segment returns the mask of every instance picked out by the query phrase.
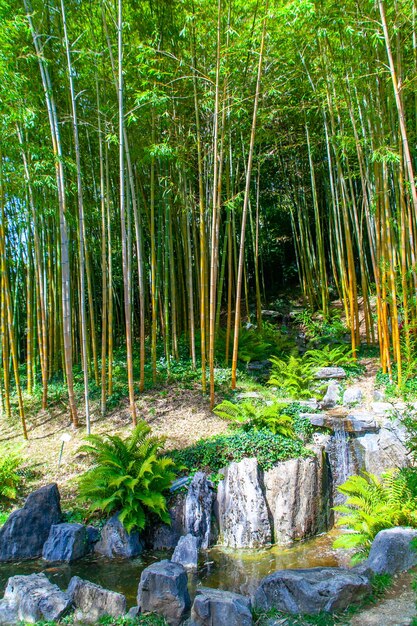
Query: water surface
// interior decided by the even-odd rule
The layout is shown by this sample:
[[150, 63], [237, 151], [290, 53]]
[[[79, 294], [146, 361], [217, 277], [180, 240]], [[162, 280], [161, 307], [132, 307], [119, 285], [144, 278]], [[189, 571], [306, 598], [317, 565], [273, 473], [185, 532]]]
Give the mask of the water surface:
[[[258, 582], [265, 576], [279, 569], [348, 565], [348, 557], [345, 551], [332, 549], [332, 544], [339, 531], [333, 531], [303, 542], [298, 542], [290, 547], [275, 546], [262, 550], [234, 550], [216, 547], [200, 555], [198, 571], [189, 575], [191, 596], [195, 594], [195, 588], [201, 585], [233, 591], [249, 595], [255, 590]], [[62, 589], [66, 589], [72, 576], [76, 575], [109, 589], [123, 593], [127, 597], [128, 607], [135, 605], [138, 585], [142, 570], [153, 562], [172, 556], [170, 552], [147, 552], [137, 558], [129, 560], [110, 560], [95, 556], [90, 556], [71, 564], [49, 564], [40, 560], [15, 563], [0, 564], [0, 598], [10, 576], [43, 572]]]

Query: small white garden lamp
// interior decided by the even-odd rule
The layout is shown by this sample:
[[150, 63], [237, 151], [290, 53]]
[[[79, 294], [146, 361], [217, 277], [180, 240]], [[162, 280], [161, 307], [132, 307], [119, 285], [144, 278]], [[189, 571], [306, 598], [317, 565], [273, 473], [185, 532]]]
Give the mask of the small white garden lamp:
[[71, 440], [71, 436], [67, 433], [65, 433], [60, 437], [61, 445], [58, 462], [58, 468], [59, 468], [61, 463], [63, 451], [65, 443], [70, 441]]

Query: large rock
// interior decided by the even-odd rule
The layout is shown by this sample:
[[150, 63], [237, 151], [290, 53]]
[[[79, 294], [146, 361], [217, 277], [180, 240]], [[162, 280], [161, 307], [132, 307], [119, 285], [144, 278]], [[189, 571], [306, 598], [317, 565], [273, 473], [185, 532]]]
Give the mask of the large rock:
[[42, 558], [47, 561], [52, 562], [65, 562], [69, 563], [85, 556], [89, 550], [89, 543], [87, 531], [84, 525], [76, 523], [65, 523], [52, 526], [47, 540], [43, 548]]
[[245, 458], [238, 463], [233, 462], [225, 470], [223, 480], [219, 482], [217, 499], [220, 536], [220, 540], [223, 545], [234, 548], [254, 548], [263, 546], [271, 542], [272, 538], [267, 506], [259, 479], [257, 459], [253, 458]]
[[48, 537], [52, 525], [57, 524], [61, 521], [62, 515], [60, 505], [60, 495], [56, 484], [50, 484], [30, 494], [22, 509], [13, 512], [5, 523], [0, 529], [0, 561], [26, 560], [41, 557], [43, 546]]
[[332, 408], [336, 406], [339, 400], [340, 394], [340, 385], [334, 381], [331, 381], [328, 385], [326, 392], [320, 404], [320, 409], [328, 409]]
[[152, 564], [152, 565], [144, 569], [141, 575], [138, 591], [137, 602], [142, 612], [156, 613], [163, 616], [170, 626], [177, 626], [181, 623], [191, 604], [187, 586], [188, 580], [186, 571], [182, 565], [165, 560]]
[[361, 388], [356, 386], [351, 386], [353, 387], [348, 387], [345, 391], [343, 395], [343, 404], [348, 406], [357, 405], [361, 403], [363, 398], [363, 394]]
[[[71, 607], [71, 601], [70, 597], [59, 589], [57, 585], [52, 584], [42, 572], [41, 574], [32, 574], [28, 576], [16, 576], [9, 578], [4, 595], [3, 606], [3, 611], [5, 605], [15, 609], [18, 619], [26, 623], [34, 623], [41, 620], [48, 621], [57, 621], [67, 613]], [[2, 610], [0, 610], [0, 620], [1, 616]]]
[[313, 535], [326, 530], [330, 514], [329, 501], [330, 488], [328, 466], [326, 455], [323, 447], [319, 447], [315, 450], [316, 456], [305, 458], [292, 459], [279, 463], [264, 474], [265, 496], [267, 504], [273, 520], [273, 536], [276, 543], [285, 544]]
[[313, 568], [309, 569], [280, 570], [268, 576], [262, 580], [255, 594], [255, 606], [266, 611], [274, 608], [280, 611], [296, 614], [316, 614], [322, 612], [330, 612], [342, 610], [357, 602], [371, 592], [371, 585], [369, 579], [364, 575], [357, 574], [352, 570], [341, 568]]
[[251, 604], [249, 598], [235, 593], [215, 589], [199, 588], [197, 592], [192, 608], [189, 626], [212, 626], [216, 625], [233, 626], [252, 626], [253, 622], [251, 611]]
[[183, 494], [178, 494], [175, 501], [169, 508], [169, 514], [171, 521], [170, 525], [165, 524], [149, 525], [145, 532], [146, 542], [149, 547], [154, 550], [170, 549], [176, 546], [181, 536], [186, 535], [185, 526], [185, 498]]
[[194, 476], [190, 484], [185, 502], [185, 531], [195, 536], [199, 539], [199, 548], [207, 549], [210, 544], [212, 511], [214, 499], [214, 495], [211, 483], [203, 472], [197, 472]]
[[125, 596], [119, 593], [107, 590], [98, 585], [74, 576], [70, 581], [67, 592], [76, 610], [76, 620], [89, 623], [96, 624], [100, 618], [104, 616], [119, 617], [126, 613], [126, 600]]
[[417, 564], [417, 550], [411, 545], [411, 541], [417, 537], [417, 529], [398, 527], [380, 531], [375, 538], [372, 544], [369, 556], [365, 563], [366, 567], [370, 568], [374, 574], [388, 574], [392, 575], [409, 569]]
[[315, 378], [320, 380], [333, 379], [342, 379], [346, 378], [346, 373], [344, 369], [340, 367], [321, 367], [315, 374]]
[[101, 531], [101, 539], [95, 544], [94, 549], [95, 552], [109, 558], [132, 558], [138, 556], [143, 550], [143, 546], [138, 531], [133, 531], [132, 533], [128, 533], [119, 519], [117, 514], [116, 514], [108, 520]]
[[181, 537], [174, 551], [172, 558], [172, 562], [179, 563], [185, 567], [185, 568], [196, 569], [198, 564], [198, 538], [193, 535], [189, 534], [188, 535]]
[[6, 600], [0, 600], [0, 626], [14, 626], [19, 620], [17, 606], [11, 603]]
[[379, 432], [374, 434], [370, 433], [357, 437], [352, 441], [359, 469], [378, 475], [391, 468], [408, 466], [410, 462], [407, 449], [396, 431], [385, 428], [381, 428]]

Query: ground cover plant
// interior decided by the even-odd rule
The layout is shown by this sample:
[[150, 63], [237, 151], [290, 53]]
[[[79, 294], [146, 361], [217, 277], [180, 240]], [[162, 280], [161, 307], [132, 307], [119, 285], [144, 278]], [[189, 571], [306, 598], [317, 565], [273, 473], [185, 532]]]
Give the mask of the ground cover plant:
[[237, 425], [241, 425], [247, 430], [253, 429], [255, 430], [264, 429], [269, 430], [274, 434], [280, 434], [287, 437], [294, 438], [295, 434], [293, 426], [293, 419], [285, 410], [287, 405], [274, 401], [268, 404], [247, 400], [236, 404], [225, 400], [215, 407], [213, 411], [216, 415]]
[[275, 433], [265, 425], [261, 428], [250, 426], [250, 422], [243, 422], [247, 428], [233, 428], [230, 432], [201, 440], [193, 445], [181, 450], [175, 450], [170, 453], [178, 464], [183, 465], [188, 473], [200, 470], [216, 473], [233, 461], [238, 462], [245, 458], [256, 457], [259, 465], [264, 471], [270, 469], [278, 462], [292, 458], [312, 456], [312, 452], [304, 446], [310, 441], [314, 430], [309, 421], [299, 416], [303, 408], [297, 404], [289, 405], [281, 410], [281, 415], [291, 418], [291, 431], [289, 435]]

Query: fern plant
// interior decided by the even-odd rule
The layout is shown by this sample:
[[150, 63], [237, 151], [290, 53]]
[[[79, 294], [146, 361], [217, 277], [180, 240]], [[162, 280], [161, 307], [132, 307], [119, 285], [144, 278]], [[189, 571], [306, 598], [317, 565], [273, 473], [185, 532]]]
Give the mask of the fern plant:
[[[239, 346], [238, 357], [239, 361], [246, 363], [257, 361], [267, 360], [272, 355], [281, 355], [284, 353], [290, 353], [294, 349], [294, 344], [288, 336], [278, 330], [271, 324], [264, 322], [262, 329], [254, 327], [241, 327], [239, 334]], [[220, 361], [224, 360], [226, 349], [226, 333], [223, 329], [219, 329], [216, 341], [216, 358]], [[229, 355], [231, 355], [233, 350], [233, 334], [231, 334], [229, 340]]]
[[21, 475], [18, 471], [22, 462], [21, 458], [17, 452], [11, 452], [4, 449], [0, 451], [0, 501], [14, 500], [17, 496], [17, 491], [22, 479]]
[[307, 398], [311, 397], [310, 386], [313, 381], [313, 375], [310, 364], [297, 357], [291, 355], [288, 360], [279, 359], [278, 357], [271, 357], [272, 368], [268, 384], [276, 386], [295, 399]]
[[345, 345], [340, 345], [332, 348], [330, 344], [326, 344], [322, 349], [314, 349], [308, 350], [303, 357], [312, 365], [319, 367], [321, 367], [351, 365], [355, 363], [355, 359], [352, 355], [352, 351]]
[[247, 401], [237, 404], [225, 400], [213, 409], [214, 413], [223, 419], [229, 420], [236, 424], [240, 424], [244, 425], [246, 429], [252, 429], [257, 430], [266, 429], [270, 430], [273, 434], [279, 434], [286, 437], [294, 438], [295, 436], [292, 417], [282, 412], [287, 405], [275, 402], [269, 405], [260, 405]]
[[119, 518], [129, 533], [134, 529], [142, 530], [147, 522], [147, 514], [153, 513], [166, 523], [170, 523], [164, 492], [168, 490], [176, 475], [176, 467], [173, 460], [160, 454], [165, 440], [150, 436], [150, 428], [143, 419], [137, 425], [130, 436], [124, 440], [117, 436], [106, 435], [102, 436], [92, 435], [86, 437], [87, 443], [79, 449], [91, 455], [94, 465], [79, 478], [79, 498], [89, 503], [89, 512], [99, 511], [109, 513], [120, 511]]
[[417, 527], [417, 499], [410, 488], [406, 473], [396, 470], [391, 470], [381, 475], [381, 479], [370, 473], [364, 472], [362, 476], [352, 476], [337, 490], [348, 497], [345, 504], [333, 508], [343, 515], [336, 521], [337, 525], [347, 527], [351, 532], [343, 535], [334, 542], [334, 547], [339, 548], [356, 549], [357, 551], [353, 558], [356, 562], [367, 556], [373, 540], [381, 530], [398, 526], [408, 526]]

